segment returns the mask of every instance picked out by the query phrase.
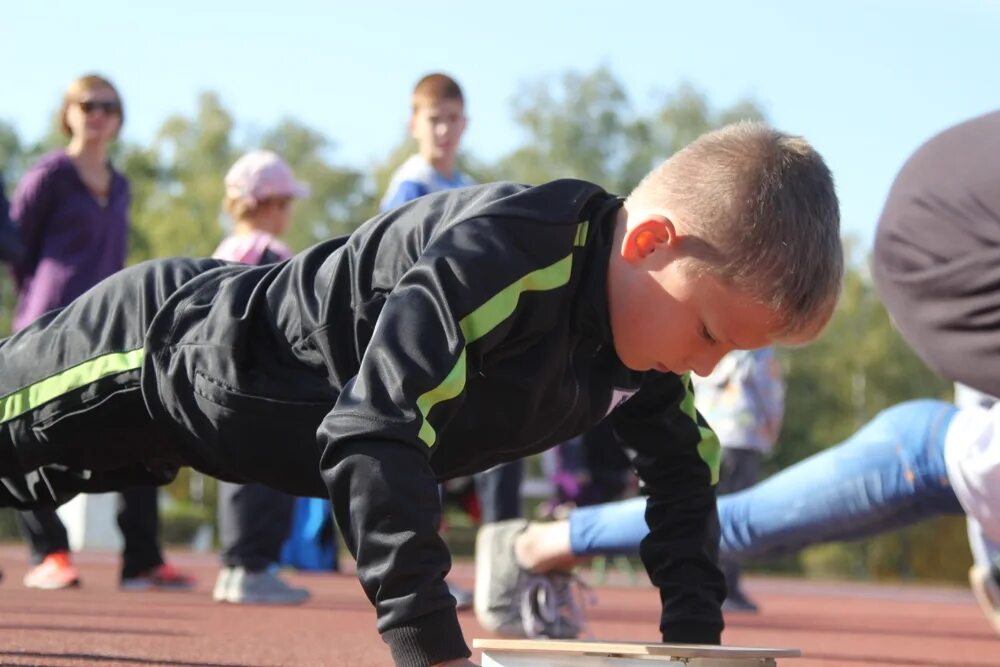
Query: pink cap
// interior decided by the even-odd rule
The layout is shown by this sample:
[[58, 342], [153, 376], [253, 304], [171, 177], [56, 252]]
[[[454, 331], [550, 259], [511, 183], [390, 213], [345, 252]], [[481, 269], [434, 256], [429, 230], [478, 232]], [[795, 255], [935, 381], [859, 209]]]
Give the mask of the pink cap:
[[280, 156], [269, 150], [256, 150], [244, 154], [234, 163], [225, 176], [224, 182], [227, 196], [234, 199], [241, 198], [257, 202], [276, 197], [307, 197], [310, 190], [307, 184], [297, 181], [290, 167]]

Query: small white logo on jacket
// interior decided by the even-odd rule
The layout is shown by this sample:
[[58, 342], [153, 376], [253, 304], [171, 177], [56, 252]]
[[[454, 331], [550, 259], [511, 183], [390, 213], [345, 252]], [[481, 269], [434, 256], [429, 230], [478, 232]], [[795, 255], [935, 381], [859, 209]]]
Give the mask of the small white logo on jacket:
[[609, 415], [612, 411], [630, 399], [637, 391], [636, 389], [627, 389], [613, 388], [613, 390], [610, 403], [605, 416]]

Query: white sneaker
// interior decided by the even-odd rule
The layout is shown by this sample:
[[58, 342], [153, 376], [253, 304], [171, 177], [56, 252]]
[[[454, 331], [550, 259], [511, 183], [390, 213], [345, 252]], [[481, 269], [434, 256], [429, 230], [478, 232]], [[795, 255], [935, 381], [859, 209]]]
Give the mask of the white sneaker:
[[224, 569], [220, 574], [213, 592], [213, 598], [217, 601], [235, 604], [284, 605], [295, 605], [303, 603], [310, 598], [309, 590], [291, 586], [269, 570], [252, 572], [238, 566], [229, 569], [228, 576]]
[[230, 580], [233, 574], [233, 568], [227, 566], [220, 569], [215, 582], [212, 595], [214, 601], [219, 602], [227, 602], [228, 590]]
[[984, 614], [996, 632], [1000, 634], [1000, 583], [995, 570], [974, 565], [969, 570], [969, 579], [972, 590]]

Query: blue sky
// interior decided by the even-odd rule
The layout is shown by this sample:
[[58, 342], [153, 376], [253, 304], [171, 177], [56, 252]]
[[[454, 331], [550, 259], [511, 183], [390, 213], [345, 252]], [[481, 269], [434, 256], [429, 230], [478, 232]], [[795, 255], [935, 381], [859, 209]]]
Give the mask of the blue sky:
[[174, 0], [170, 2], [119, 0], [6, 2], [0, 21], [0, 40], [5, 56], [0, 118], [15, 125], [24, 140], [39, 138], [67, 83], [86, 70], [104, 72], [119, 85], [127, 104], [126, 138], [147, 142], [168, 114], [193, 112], [198, 91], [217, 90], [247, 136], [291, 114], [335, 140], [337, 160], [363, 169], [383, 158], [402, 136], [412, 84], [433, 69], [451, 72], [464, 85], [471, 122], [464, 141], [466, 151], [489, 161], [523, 140], [511, 120], [511, 102], [521, 83], [573, 69], [585, 72], [606, 64], [625, 85], [638, 110], [652, 108], [658, 96], [687, 80], [706, 93], [713, 105], [723, 106], [749, 96], [762, 105], [776, 127], [807, 136], [827, 158], [838, 182], [845, 228], [867, 247], [886, 192], [899, 166], [919, 143], [946, 126], [1000, 106], [1000, 0], [842, 0], [820, 3], [773, 0], [760, 2], [617, 0], [459, 2], [449, 1]]

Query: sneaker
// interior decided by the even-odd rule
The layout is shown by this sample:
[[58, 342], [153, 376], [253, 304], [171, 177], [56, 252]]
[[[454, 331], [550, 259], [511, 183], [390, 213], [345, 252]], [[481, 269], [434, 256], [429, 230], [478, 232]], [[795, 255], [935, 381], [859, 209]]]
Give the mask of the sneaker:
[[269, 570], [252, 572], [238, 566], [231, 568], [225, 568], [220, 573], [212, 596], [216, 601], [234, 604], [293, 605], [304, 603], [310, 596], [310, 592], [303, 588], [293, 587]]
[[235, 568], [224, 566], [218, 573], [213, 589], [212, 596], [214, 601], [219, 602], [227, 602], [228, 590]]
[[984, 614], [996, 632], [1000, 633], [1000, 571], [974, 565], [969, 570], [969, 578], [972, 590]]
[[191, 590], [196, 584], [195, 578], [181, 572], [167, 562], [131, 577], [123, 577], [120, 582], [119, 589], [129, 591], [146, 591], [150, 590], [181, 591]]
[[456, 601], [456, 610], [465, 610], [470, 609], [473, 605], [474, 596], [472, 592], [450, 583], [446, 582], [450, 593]]
[[517, 565], [514, 553], [514, 542], [517, 536], [527, 528], [527, 522], [522, 518], [486, 524], [477, 531], [475, 550], [475, 572], [474, 611], [477, 619], [484, 628], [501, 636], [524, 637], [520, 611], [519, 596], [521, 581], [526, 572]]
[[758, 613], [759, 609], [758, 605], [748, 597], [740, 589], [733, 589], [727, 596], [722, 606], [723, 613], [742, 613], [751, 614]]
[[547, 637], [553, 639], [570, 639], [578, 637], [583, 630], [583, 606], [576, 593], [589, 590], [576, 576], [567, 572], [533, 573], [523, 569], [516, 563], [514, 552], [514, 540], [527, 526], [527, 521], [516, 519], [484, 525], [477, 533], [475, 559], [476, 564], [474, 606], [477, 619], [484, 628], [505, 637]]
[[577, 639], [584, 630], [584, 609], [590, 590], [575, 574], [568, 572], [551, 572], [543, 574], [525, 573], [522, 577], [520, 596], [520, 613], [524, 635], [529, 638], [568, 639]]
[[44, 590], [59, 590], [79, 586], [80, 582], [78, 571], [72, 563], [68, 552], [62, 551], [52, 553], [46, 556], [43, 561], [34, 567], [25, 575], [23, 582], [26, 587]]

